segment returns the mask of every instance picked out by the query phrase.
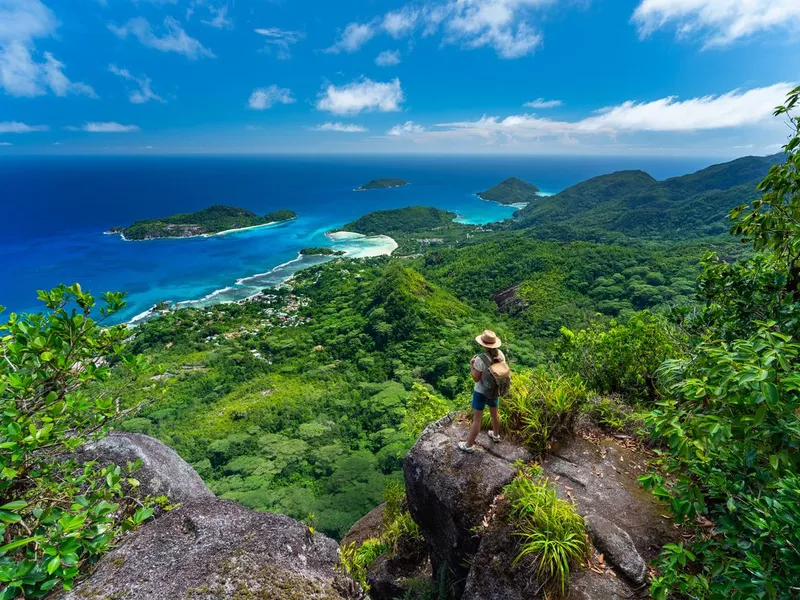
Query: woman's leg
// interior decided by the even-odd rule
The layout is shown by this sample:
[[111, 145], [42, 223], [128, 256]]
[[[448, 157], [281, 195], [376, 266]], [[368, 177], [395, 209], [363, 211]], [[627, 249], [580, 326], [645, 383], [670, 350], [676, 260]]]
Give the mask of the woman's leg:
[[466, 444], [470, 447], [474, 445], [476, 439], [480, 431], [483, 414], [483, 411], [475, 410], [473, 408], [473, 420], [467, 440]]
[[492, 424], [493, 431], [495, 435], [499, 435], [500, 431], [501, 423], [499, 413], [499, 407], [489, 407]]

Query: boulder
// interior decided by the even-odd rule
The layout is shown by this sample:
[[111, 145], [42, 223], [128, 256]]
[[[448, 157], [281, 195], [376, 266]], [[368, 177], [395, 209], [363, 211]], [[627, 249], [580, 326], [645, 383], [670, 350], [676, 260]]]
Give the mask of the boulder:
[[78, 452], [81, 459], [116, 464], [142, 459], [142, 468], [134, 474], [140, 482], [140, 491], [148, 495], [166, 495], [172, 503], [180, 503], [177, 508], [162, 513], [122, 539], [118, 547], [102, 557], [86, 580], [58, 596], [62, 600], [185, 600], [250, 600], [265, 599], [300, 600], [340, 600], [365, 598], [358, 584], [337, 572], [338, 544], [320, 533], [311, 534], [308, 527], [286, 516], [249, 510], [234, 502], [215, 498], [194, 470], [173, 451], [157, 440], [134, 433], [114, 433]]
[[466, 438], [469, 420], [451, 414], [427, 427], [405, 459], [404, 472], [409, 509], [425, 537], [434, 578], [448, 582], [447, 598], [462, 598], [469, 570], [469, 563], [478, 550], [480, 539], [474, 531], [483, 521], [495, 498], [517, 473], [513, 463], [518, 460], [529, 461], [532, 456], [521, 447], [507, 442], [495, 444], [483, 433], [479, 436], [475, 453], [464, 453], [457, 448], [458, 442]]
[[385, 508], [385, 503], [380, 505], [368, 513], [354, 524], [342, 540], [340, 545], [344, 546], [354, 543], [360, 546], [367, 539], [379, 537], [383, 531], [383, 523]]
[[85, 600], [89, 598], [123, 600], [207, 600], [230, 599], [336, 600], [359, 596], [348, 594], [346, 584], [335, 572], [339, 548], [336, 542], [320, 534], [311, 535], [307, 527], [289, 517], [250, 510], [230, 501], [212, 498], [185, 504], [147, 523], [125, 540], [120, 546], [103, 557], [89, 578], [61, 596], [61, 600]]
[[207, 498], [214, 498], [214, 494], [210, 491], [194, 469], [173, 450], [158, 440], [142, 434], [126, 432], [113, 432], [108, 436], [93, 442], [78, 450], [78, 458], [84, 461], [97, 461], [102, 464], [115, 464], [123, 466], [130, 462], [141, 460], [141, 466], [134, 475], [140, 482], [139, 490], [142, 494], [153, 496], [167, 496], [172, 503], [179, 503]]

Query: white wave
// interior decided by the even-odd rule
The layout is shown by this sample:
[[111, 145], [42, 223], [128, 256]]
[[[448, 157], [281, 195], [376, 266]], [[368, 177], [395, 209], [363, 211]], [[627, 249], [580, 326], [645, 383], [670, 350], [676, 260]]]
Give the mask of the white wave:
[[129, 325], [133, 325], [141, 321], [146, 320], [152, 316], [155, 312], [153, 308], [151, 308], [137, 315], [130, 319], [127, 323]]
[[236, 280], [236, 285], [248, 285], [252, 279], [268, 276], [283, 268], [295, 263], [304, 261], [304, 255], [298, 254], [296, 258], [276, 266], [266, 272], [252, 275], [242, 278]]

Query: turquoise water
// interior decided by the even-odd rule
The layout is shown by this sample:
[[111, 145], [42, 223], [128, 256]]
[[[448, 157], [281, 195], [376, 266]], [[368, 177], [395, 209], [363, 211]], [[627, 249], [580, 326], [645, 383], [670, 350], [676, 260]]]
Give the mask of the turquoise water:
[[[15, 311], [38, 310], [35, 290], [77, 281], [96, 294], [111, 290], [128, 291], [129, 306], [118, 316], [128, 321], [162, 300], [211, 302], [238, 299], [280, 282], [301, 266], [321, 261], [318, 256], [297, 260], [300, 248], [337, 245], [353, 256], [367, 255], [386, 245], [386, 239], [332, 241], [324, 234], [370, 211], [414, 205], [434, 206], [456, 212], [463, 223], [481, 224], [509, 218], [517, 209], [479, 200], [475, 194], [512, 175], [523, 178], [552, 193], [597, 174], [624, 168], [643, 168], [658, 178], [690, 172], [714, 161], [698, 159], [683, 160], [525, 158], [423, 157], [337, 158], [168, 157], [154, 158], [120, 157], [73, 157], [69, 158], [7, 157], [0, 164], [0, 196], [4, 221], [0, 243], [0, 303]], [[285, 207], [296, 211], [299, 217], [290, 223], [205, 238], [127, 242], [103, 232], [114, 226], [129, 224], [137, 220], [202, 209], [214, 203], [242, 206], [260, 214]], [[401, 177], [411, 182], [409, 187], [355, 193], [354, 188], [377, 177]]]

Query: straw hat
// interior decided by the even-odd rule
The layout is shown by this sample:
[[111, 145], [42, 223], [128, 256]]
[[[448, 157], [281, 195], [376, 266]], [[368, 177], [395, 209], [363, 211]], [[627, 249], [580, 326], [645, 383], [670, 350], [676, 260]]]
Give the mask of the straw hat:
[[500, 339], [494, 331], [488, 330], [484, 330], [482, 334], [476, 337], [475, 340], [478, 344], [486, 348], [499, 348], [502, 344]]

